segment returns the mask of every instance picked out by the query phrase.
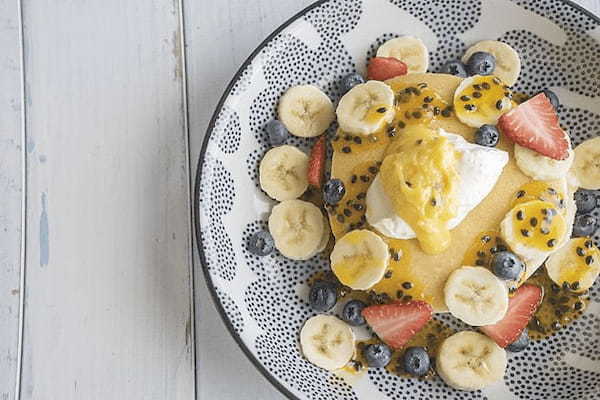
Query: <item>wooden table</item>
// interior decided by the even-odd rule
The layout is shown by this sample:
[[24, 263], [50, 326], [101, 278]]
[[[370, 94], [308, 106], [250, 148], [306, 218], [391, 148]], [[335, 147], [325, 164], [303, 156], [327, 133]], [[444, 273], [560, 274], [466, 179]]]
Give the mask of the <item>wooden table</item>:
[[[84, 1], [0, 0], [0, 192], [3, 196], [0, 205], [0, 400], [25, 399], [208, 399], [283, 398], [256, 371], [228, 335], [209, 298], [193, 243], [191, 212], [192, 184], [198, 155], [206, 126], [220, 95], [240, 64], [264, 37], [294, 13], [309, 4], [310, 0], [120, 0]], [[578, 0], [584, 6], [600, 14], [600, 0]]]

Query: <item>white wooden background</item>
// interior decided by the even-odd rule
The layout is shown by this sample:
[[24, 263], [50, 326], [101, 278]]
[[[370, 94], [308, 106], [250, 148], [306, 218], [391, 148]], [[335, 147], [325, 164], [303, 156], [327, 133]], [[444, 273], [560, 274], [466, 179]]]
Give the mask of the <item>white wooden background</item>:
[[[0, 400], [27, 399], [222, 399], [282, 399], [281, 395], [256, 371], [228, 335], [210, 300], [192, 241], [190, 189], [204, 132], [220, 95], [243, 60], [278, 25], [309, 4], [310, 0], [81, 0], [0, 0], [0, 283]], [[600, 0], [578, 0], [580, 4], [600, 14]], [[19, 349], [20, 325], [23, 329], [21, 355]], [[189, 280], [195, 263], [195, 282]], [[190, 295], [193, 283], [195, 300]]]

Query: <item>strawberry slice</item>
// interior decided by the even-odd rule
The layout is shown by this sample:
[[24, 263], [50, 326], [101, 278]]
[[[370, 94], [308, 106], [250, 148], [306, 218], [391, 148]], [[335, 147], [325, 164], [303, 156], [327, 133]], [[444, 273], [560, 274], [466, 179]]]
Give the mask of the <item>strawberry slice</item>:
[[542, 300], [543, 292], [539, 286], [525, 284], [521, 286], [509, 300], [508, 310], [504, 318], [496, 324], [492, 325], [484, 326], [479, 329], [496, 342], [499, 346], [503, 348], [517, 340], [520, 335], [525, 328], [536, 311]]
[[315, 187], [320, 188], [322, 183], [324, 172], [325, 167], [326, 149], [326, 140], [325, 135], [322, 135], [315, 143], [312, 148], [308, 167], [308, 180], [309, 184]]
[[389, 304], [368, 306], [361, 312], [368, 324], [378, 336], [382, 340], [391, 347], [397, 349], [401, 348], [431, 319], [433, 311], [432, 307], [428, 303], [421, 301], [412, 301], [405, 303], [396, 302]]
[[521, 104], [509, 112], [501, 116], [498, 122], [498, 127], [502, 133], [521, 146], [528, 148], [548, 157], [558, 160], [562, 160], [568, 158], [568, 152], [569, 144], [566, 138], [566, 134], [560, 126], [558, 116], [555, 109], [546, 95], [541, 93]]
[[395, 58], [389, 57], [375, 57], [369, 63], [367, 71], [367, 78], [370, 80], [375, 80], [382, 81], [407, 74], [407, 65], [403, 62]]

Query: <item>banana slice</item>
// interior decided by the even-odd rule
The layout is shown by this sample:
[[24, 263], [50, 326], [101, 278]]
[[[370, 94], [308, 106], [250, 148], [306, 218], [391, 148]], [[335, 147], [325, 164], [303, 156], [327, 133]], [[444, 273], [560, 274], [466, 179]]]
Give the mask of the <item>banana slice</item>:
[[343, 284], [357, 290], [367, 290], [380, 281], [383, 277], [388, 266], [390, 257], [388, 245], [376, 234], [367, 230], [355, 230], [348, 233], [338, 240], [335, 245], [330, 257], [332, 270], [339, 280]]
[[353, 356], [355, 349], [355, 337], [351, 328], [345, 323], [334, 316], [326, 315], [317, 315], [307, 320], [300, 332], [300, 341], [302, 352], [309, 362], [321, 368], [332, 371], [342, 368], [350, 361]]
[[279, 119], [293, 135], [301, 137], [316, 137], [323, 133], [335, 119], [334, 108], [330, 98], [317, 87], [312, 85], [301, 85], [289, 88], [279, 101], [278, 111]]
[[513, 106], [511, 90], [496, 76], [484, 76], [476, 75], [471, 77], [464, 79], [457, 88], [454, 95], [454, 106], [456, 115], [461, 122], [471, 127], [478, 128], [485, 124], [496, 124], [501, 115], [509, 111]]
[[546, 263], [546, 267], [549, 277], [557, 284], [561, 286], [566, 282], [575, 292], [583, 292], [589, 289], [594, 283], [600, 272], [600, 250], [595, 246], [590, 238], [582, 237], [572, 239], [561, 248], [550, 256]]
[[323, 233], [320, 244], [319, 245], [316, 251], [315, 255], [323, 251], [327, 246], [329, 242], [331, 234], [331, 231], [328, 218], [324, 216], [323, 217]]
[[486, 40], [477, 43], [468, 49], [462, 59], [462, 61], [466, 64], [473, 53], [482, 51], [492, 54], [496, 60], [496, 66], [493, 72], [493, 75], [497, 76], [509, 86], [515, 85], [521, 70], [521, 62], [518, 53], [511, 47], [505, 43], [493, 40]]
[[591, 190], [596, 190], [600, 189], [600, 136], [590, 139], [588, 139], [575, 148], [575, 160], [573, 164], [573, 169], [579, 183], [580, 187]]
[[452, 273], [447, 280], [444, 288], [445, 302], [451, 314], [468, 324], [474, 326], [490, 325], [499, 321], [505, 316], [508, 306], [508, 290], [505, 284], [486, 268], [480, 267], [463, 266]]
[[318, 207], [308, 202], [300, 200], [286, 200], [277, 205], [273, 208], [268, 222], [269, 230], [274, 240], [276, 248], [285, 256], [291, 259], [298, 260], [305, 260], [310, 258], [315, 255], [322, 242], [324, 227], [324, 222], [323, 215]]
[[393, 57], [407, 64], [408, 69], [408, 73], [426, 73], [429, 63], [429, 56], [427, 48], [421, 40], [415, 37], [409, 36], [402, 36], [402, 37], [391, 39], [389, 40], [379, 47], [376, 56], [379, 57]]
[[493, 340], [482, 334], [471, 331], [461, 331], [449, 337], [441, 344], [436, 361], [436, 370], [445, 383], [454, 388], [459, 390], [472, 391], [482, 389], [493, 383], [503, 379], [507, 366], [507, 356], [506, 351], [496, 344]]
[[[536, 180], [556, 180], [561, 179], [567, 175], [574, 161], [574, 152], [569, 146], [568, 157], [563, 160], [556, 160], [545, 156], [530, 149], [515, 144], [514, 149], [514, 154], [517, 165], [524, 174]], [[570, 147], [570, 139], [567, 134], [566, 136]]]
[[336, 111], [339, 125], [342, 130], [348, 133], [368, 135], [377, 131], [383, 127], [386, 123], [391, 123], [395, 115], [394, 100], [394, 93], [390, 86], [383, 82], [377, 81], [369, 81], [365, 83], [357, 85], [341, 98]]
[[280, 201], [295, 199], [302, 195], [306, 190], [308, 186], [308, 177], [307, 179], [309, 157], [297, 148], [289, 145], [285, 145], [273, 148], [267, 152], [261, 161], [259, 168], [259, 179], [261, 187], [271, 198]]
[[553, 203], [546, 201], [535, 200], [518, 204], [509, 211], [501, 223], [501, 233], [504, 239], [514, 252], [526, 261], [536, 259], [548, 255], [558, 249], [569, 229], [565, 216]]

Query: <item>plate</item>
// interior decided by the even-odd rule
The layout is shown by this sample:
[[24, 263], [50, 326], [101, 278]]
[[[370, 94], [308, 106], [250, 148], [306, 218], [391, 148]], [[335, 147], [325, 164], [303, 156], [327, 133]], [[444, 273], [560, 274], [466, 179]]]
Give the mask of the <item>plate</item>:
[[[407, 34], [421, 38], [430, 51], [430, 71], [436, 71], [444, 61], [460, 57], [471, 44], [484, 39], [495, 39], [507, 42], [519, 52], [523, 61], [521, 76], [514, 88], [517, 92], [536, 93], [545, 88], [555, 90], [562, 102], [559, 111], [562, 124], [568, 128], [574, 145], [600, 133], [600, 19], [570, 2], [529, 0], [328, 0], [315, 3], [293, 17], [268, 37], [241, 67], [226, 90], [209, 125], [199, 160], [195, 196], [196, 231], [203, 272], [218, 309], [230, 332], [247, 356], [269, 381], [290, 399], [480, 399], [501, 400], [524, 399], [600, 399], [600, 283], [590, 290], [591, 304], [584, 315], [547, 340], [533, 343], [525, 352], [510, 354], [509, 368], [503, 382], [478, 392], [460, 392], [448, 387], [438, 378], [427, 380], [404, 379], [380, 369], [372, 369], [359, 379], [350, 380], [317, 368], [302, 358], [298, 342], [299, 330], [305, 320], [315, 314], [307, 304], [308, 281], [316, 272], [328, 269], [328, 261], [318, 256], [304, 262], [290, 261], [277, 253], [261, 258], [250, 254], [245, 247], [248, 236], [264, 227], [273, 203], [259, 188], [257, 173], [259, 160], [269, 147], [263, 127], [275, 114], [276, 104], [282, 93], [293, 85], [310, 83], [319, 86], [336, 102], [340, 96], [337, 83], [342, 76], [355, 70], [364, 71], [366, 60], [373, 56], [378, 46], [390, 38]], [[288, 143], [307, 150], [311, 143], [309, 139], [291, 138]], [[436, 317], [451, 322], [450, 317], [443, 315]]]

